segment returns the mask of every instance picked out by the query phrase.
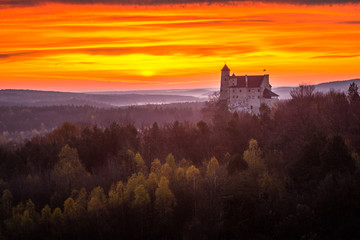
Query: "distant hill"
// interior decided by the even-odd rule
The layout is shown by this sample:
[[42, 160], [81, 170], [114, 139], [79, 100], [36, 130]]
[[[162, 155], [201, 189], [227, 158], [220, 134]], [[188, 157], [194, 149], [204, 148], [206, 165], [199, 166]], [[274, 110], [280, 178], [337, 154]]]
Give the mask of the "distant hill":
[[[158, 104], [180, 103], [189, 102], [203, 102], [207, 100], [209, 95], [219, 90], [215, 88], [205, 88], [203, 89], [180, 89], [158, 90], [119, 91], [97, 92], [87, 92], [81, 93], [65, 92], [47, 91], [25, 90], [0, 90], [0, 106], [53, 106], [66, 105], [83, 106], [85, 105], [104, 108], [118, 107], [135, 105]], [[332, 89], [338, 91], [347, 91], [351, 82], [355, 82], [360, 88], [360, 79], [351, 79], [353, 80], [338, 81], [323, 83], [315, 85], [317, 91], [326, 92]], [[291, 99], [290, 92], [294, 87], [274, 87], [272, 90], [279, 95], [280, 99]]]
[[88, 92], [86, 93], [93, 94], [107, 94], [105, 95], [112, 94], [131, 94], [152, 95], [172, 95], [191, 96], [196, 97], [202, 99], [207, 100], [209, 95], [216, 91], [220, 90], [216, 88], [200, 88], [198, 89], [176, 89], [156, 90], [145, 90], [125, 91], [115, 91], [95, 92]]
[[[26, 106], [43, 106], [66, 105], [70, 105], [81, 106], [86, 105], [98, 107], [117, 107], [133, 105], [158, 104], [164, 104], [182, 102], [188, 102], [205, 101], [207, 97], [206, 93], [210, 91], [205, 89], [201, 90], [188, 90], [186, 93], [185, 90], [178, 91], [174, 90], [154, 91], [112, 92], [88, 93], [80, 93], [62, 92], [46, 91], [24, 90], [0, 90], [0, 106], [13, 106], [17, 105]], [[194, 91], [193, 95], [190, 94]]]
[[[348, 89], [351, 83], [354, 82], [360, 87], [360, 79], [350, 79], [352, 80], [336, 81], [323, 83], [315, 85], [315, 87], [316, 91], [325, 92], [326, 92], [332, 89], [336, 91], [341, 91], [346, 92]], [[273, 90], [272, 91], [278, 94], [280, 99], [287, 99], [291, 98], [290, 93], [291, 89], [295, 88], [293, 87], [275, 87], [271, 89]]]

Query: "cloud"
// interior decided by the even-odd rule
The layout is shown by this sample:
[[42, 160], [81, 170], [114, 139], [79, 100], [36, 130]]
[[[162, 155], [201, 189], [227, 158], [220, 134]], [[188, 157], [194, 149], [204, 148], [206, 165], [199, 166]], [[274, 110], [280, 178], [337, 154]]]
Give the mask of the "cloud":
[[360, 21], [340, 21], [342, 22], [337, 22], [340, 24], [360, 24]]
[[[4, 53], [0, 54], [0, 59], [16, 58], [21, 61], [25, 55], [28, 58], [40, 58], [48, 56], [54, 56], [68, 54], [81, 54], [94, 55], [113, 56], [117, 56], [133, 54], [145, 54], [155, 56], [165, 56], [181, 54], [192, 56], [194, 55], [201, 56], [211, 56], [219, 54], [219, 49], [217, 45], [208, 45], [204, 46], [198, 45], [162, 45], [160, 46], [132, 47], [106, 48], [107, 47], [97, 48], [70, 48], [60, 49], [40, 50], [24, 52], [24, 51], [12, 53]], [[236, 46], [236, 53], [251, 53], [257, 51], [256, 47], [249, 45], [240, 45]], [[221, 51], [224, 52], [232, 52], [234, 48], [230, 46], [228, 47], [223, 47]]]
[[358, 54], [353, 54], [351, 55], [330, 55], [316, 56], [311, 58], [350, 58], [359, 57], [360, 55]]
[[22, 7], [42, 4], [51, 3], [77, 4], [109, 4], [128, 5], [132, 4], [139, 5], [149, 5], [172, 4], [182, 4], [197, 3], [201, 3], [216, 4], [214, 3], [228, 4], [240, 2], [250, 2], [257, 3], [255, 2], [268, 3], [279, 3], [302, 4], [310, 5], [327, 4], [335, 4], [356, 3], [360, 3], [360, 0], [235, 0], [229, 1], [225, 0], [0, 0], [0, 7]]
[[29, 54], [33, 53], [31, 52], [18, 52], [14, 53], [0, 53], [0, 59], [5, 59], [18, 56]]

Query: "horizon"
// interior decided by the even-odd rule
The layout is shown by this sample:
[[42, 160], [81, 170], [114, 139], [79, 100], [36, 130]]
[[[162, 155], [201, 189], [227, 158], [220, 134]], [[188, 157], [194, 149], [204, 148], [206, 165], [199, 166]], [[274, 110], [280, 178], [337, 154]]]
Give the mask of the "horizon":
[[94, 5], [86, 1], [74, 1], [67, 4], [60, 1], [46, 1], [34, 2], [18, 1], [19, 5], [8, 3], [5, 7], [0, 3], [0, 12], [3, 17], [0, 21], [2, 38], [0, 40], [0, 79], [2, 89], [21, 89], [72, 92], [131, 91], [177, 89], [219, 88], [220, 80], [220, 70], [225, 61], [235, 75], [262, 75], [265, 68], [273, 86], [296, 86], [300, 83], [315, 84], [359, 78], [360, 48], [357, 40], [360, 36], [358, 28], [360, 20], [357, 14], [360, 9], [360, 3], [334, 3], [329, 1], [322, 4], [306, 4], [300, 1], [291, 1], [266, 3], [258, 1], [223, 3], [215, 1], [209, 3], [172, 4], [165, 0], [159, 5], [139, 1], [139, 5], [128, 5], [121, 1], [95, 1]]
[[[216, 90], [216, 89], [220, 90], [220, 87], [204, 87], [202, 88], [171, 88], [165, 89], [167, 88], [161, 89], [128, 89], [124, 90], [120, 89], [104, 90], [89, 90], [91, 91], [74, 90], [74, 91], [70, 89], [68, 90], [45, 89], [17, 88], [0, 88], [0, 91], [40, 91], [49, 92], [70, 93], [82, 93], [86, 94], [99, 93], [120, 93], [135, 92], [134, 94], [140, 94], [136, 92], [153, 92], [160, 91], [158, 92], [173, 91], [198, 90]], [[353, 78], [355, 79], [342, 80], [330, 81], [322, 82], [315, 84], [310, 84], [302, 82], [303, 83], [299, 83], [296, 85], [292, 85], [272, 86], [272, 88], [295, 88], [301, 85], [313, 85], [315, 86], [323, 84], [327, 84], [345, 82], [355, 81], [360, 80], [360, 78]]]

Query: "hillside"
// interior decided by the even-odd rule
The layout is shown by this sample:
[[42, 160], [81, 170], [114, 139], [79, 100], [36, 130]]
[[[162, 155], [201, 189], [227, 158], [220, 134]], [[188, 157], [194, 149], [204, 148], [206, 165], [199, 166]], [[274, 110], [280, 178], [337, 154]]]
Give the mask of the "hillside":
[[[206, 88], [202, 89], [179, 89], [157, 90], [118, 91], [96, 92], [87, 92], [81, 93], [48, 91], [26, 90], [14, 90], [10, 89], [0, 90], [0, 106], [52, 106], [67, 105], [82, 106], [86, 105], [95, 107], [106, 108], [128, 106], [135, 105], [160, 104], [192, 102], [203, 102], [207, 100], [209, 95], [218, 90], [215, 88]], [[360, 79], [352, 79], [350, 80], [338, 81], [323, 83], [315, 85], [317, 91], [326, 92], [332, 89], [336, 91], [347, 91], [350, 83], [354, 82], [360, 86]], [[273, 92], [277, 93], [280, 99], [290, 99], [290, 90], [295, 87], [279, 86], [281, 87], [273, 87]]]
[[98, 107], [117, 107], [133, 105], [138, 105], [166, 103], [187, 102], [193, 102], [206, 100], [208, 97], [196, 97], [189, 94], [185, 95], [170, 93], [163, 91], [157, 95], [155, 91], [147, 93], [143, 92], [138, 93], [138, 92], [100, 93], [80, 93], [62, 92], [46, 91], [24, 90], [0, 90], [0, 106], [14, 106], [18, 105], [25, 106], [42, 106], [65, 105], [70, 105], [81, 106], [86, 105]]
[[[323, 83], [315, 85], [315, 87], [316, 91], [325, 92], [326, 92], [332, 89], [336, 91], [342, 91], [346, 92], [348, 90], [349, 86], [352, 82], [355, 82], [359, 87], [360, 85], [360, 79], [350, 79], [352, 80], [336, 81]], [[290, 94], [290, 90], [294, 88], [295, 87], [274, 87], [272, 91], [278, 94], [280, 99], [287, 99], [291, 98]]]

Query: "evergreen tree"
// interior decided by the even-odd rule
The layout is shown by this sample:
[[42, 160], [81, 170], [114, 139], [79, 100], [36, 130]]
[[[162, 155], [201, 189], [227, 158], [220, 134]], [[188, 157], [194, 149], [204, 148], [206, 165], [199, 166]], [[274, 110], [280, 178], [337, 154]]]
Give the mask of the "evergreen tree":
[[356, 83], [354, 82], [352, 82], [349, 87], [348, 92], [348, 98], [350, 102], [350, 103], [354, 103], [359, 101], [360, 99], [359, 93], [358, 91], [358, 87]]

